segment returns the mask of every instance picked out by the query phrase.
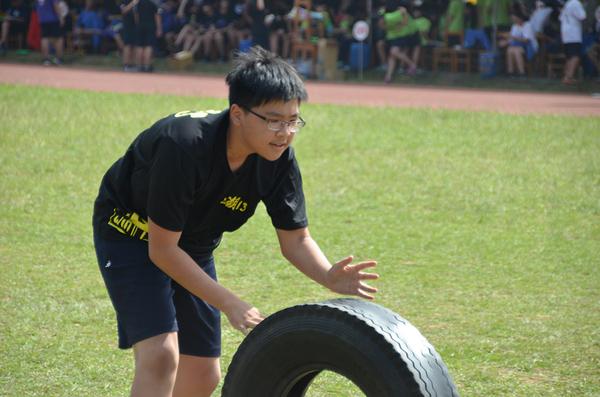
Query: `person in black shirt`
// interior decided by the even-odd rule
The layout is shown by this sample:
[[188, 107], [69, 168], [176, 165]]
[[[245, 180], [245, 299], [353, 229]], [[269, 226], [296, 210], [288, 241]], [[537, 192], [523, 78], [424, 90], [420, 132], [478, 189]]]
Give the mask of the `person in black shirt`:
[[139, 71], [148, 72], [152, 72], [151, 62], [155, 44], [157, 38], [162, 38], [162, 21], [160, 13], [161, 11], [154, 0], [133, 0], [137, 1], [137, 5], [134, 9], [135, 27], [135, 51], [136, 61]]
[[11, 0], [9, 9], [1, 24], [0, 45], [0, 53], [4, 53], [6, 46], [6, 42], [9, 36], [21, 34], [26, 37], [28, 31], [31, 11], [29, 6], [25, 0]]
[[377, 290], [364, 283], [379, 277], [362, 271], [377, 264], [371, 261], [351, 265], [352, 256], [331, 265], [309, 233], [300, 170], [291, 144], [295, 135], [305, 124], [299, 113], [300, 103], [307, 99], [305, 87], [293, 68], [276, 55], [256, 46], [247, 54], [243, 54], [225, 80], [229, 87], [229, 109], [222, 111], [183, 111], [159, 120], [135, 139], [126, 152], [104, 175], [95, 204], [93, 219], [94, 239], [99, 266], [113, 305], [117, 313], [120, 349], [133, 347], [136, 365], [131, 396], [180, 395], [210, 396], [220, 382], [220, 312], [224, 313], [232, 326], [245, 334], [265, 318], [259, 310], [235, 295], [217, 282], [213, 253], [220, 243], [223, 233], [237, 230], [253, 215], [259, 202], [263, 202], [274, 226], [283, 256], [304, 274], [334, 292], [371, 299]]
[[121, 4], [120, 6], [123, 24], [123, 40], [124, 44], [123, 49], [123, 56], [124, 70], [129, 72], [137, 70], [134, 66], [134, 57], [135, 35], [135, 25], [134, 10], [137, 6], [139, 0], [121, 0]]
[[265, 18], [269, 13], [264, 0], [245, 0], [245, 5], [243, 13], [247, 23], [251, 28], [252, 40], [253, 45], [259, 45], [266, 49], [269, 45], [269, 28], [265, 22]]

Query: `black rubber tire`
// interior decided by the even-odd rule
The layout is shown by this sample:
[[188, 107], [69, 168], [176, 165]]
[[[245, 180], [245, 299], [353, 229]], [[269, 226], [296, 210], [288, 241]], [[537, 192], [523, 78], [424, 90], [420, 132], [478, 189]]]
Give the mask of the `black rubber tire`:
[[233, 358], [228, 370], [222, 390], [222, 397], [303, 397], [314, 379], [323, 369], [336, 372], [352, 381], [367, 397], [458, 396], [458, 392], [448, 371], [440, 356], [415, 327], [394, 312], [379, 305], [357, 299], [344, 298], [291, 307], [271, 315], [255, 328], [242, 343]]

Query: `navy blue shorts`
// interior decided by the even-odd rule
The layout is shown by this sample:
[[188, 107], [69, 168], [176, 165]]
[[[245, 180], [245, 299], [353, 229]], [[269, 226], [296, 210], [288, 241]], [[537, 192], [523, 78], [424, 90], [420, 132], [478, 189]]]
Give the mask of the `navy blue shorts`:
[[[119, 348], [126, 349], [131, 348], [133, 344], [167, 332], [178, 332], [179, 354], [203, 357], [219, 357], [221, 353], [221, 312], [193, 295], [174, 281], [150, 261], [147, 244], [109, 241], [96, 237], [94, 239], [99, 267], [117, 316], [119, 341]], [[217, 281], [214, 259], [197, 264], [212, 278]]]
[[124, 25], [122, 36], [125, 45], [135, 46], [135, 27], [127, 26]]
[[64, 29], [61, 27], [59, 21], [56, 22], [40, 23], [41, 32], [42, 38], [59, 38], [63, 37], [64, 33]]
[[578, 57], [582, 57], [583, 51], [582, 43], [565, 43], [564, 46], [566, 58]]
[[145, 25], [137, 24], [135, 28], [135, 46], [145, 47], [150, 46], [155, 46], [156, 42], [156, 25]]
[[388, 48], [395, 46], [402, 48], [410, 48], [420, 46], [421, 42], [419, 32], [406, 36], [399, 37], [391, 40], [387, 40]]

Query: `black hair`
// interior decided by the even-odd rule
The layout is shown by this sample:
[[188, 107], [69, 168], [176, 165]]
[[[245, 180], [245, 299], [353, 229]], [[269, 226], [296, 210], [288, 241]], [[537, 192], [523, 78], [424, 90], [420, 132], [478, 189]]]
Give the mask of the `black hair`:
[[296, 70], [277, 55], [258, 46], [254, 46], [248, 53], [241, 53], [237, 63], [227, 76], [226, 82], [229, 87], [229, 106], [235, 104], [249, 108], [258, 107], [276, 101], [282, 101], [286, 102], [297, 99], [299, 105], [308, 98], [306, 89]]
[[402, 6], [404, 6], [404, 0], [387, 0], [386, 3], [386, 12], [389, 13], [395, 12], [399, 8]]
[[519, 18], [525, 22], [526, 22], [529, 20], [529, 16], [523, 13], [519, 10], [515, 8], [511, 14], [514, 15]]
[[478, 13], [476, 7], [476, 6], [469, 2], [467, 2], [465, 6], [466, 6], [465, 10], [468, 10], [468, 14], [466, 11], [465, 14], [466, 24], [472, 29], [478, 29]]

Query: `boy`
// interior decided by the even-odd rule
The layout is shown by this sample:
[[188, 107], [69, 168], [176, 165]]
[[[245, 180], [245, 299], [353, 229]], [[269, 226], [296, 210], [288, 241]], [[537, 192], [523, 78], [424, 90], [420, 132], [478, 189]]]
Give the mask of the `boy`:
[[56, 56], [52, 62], [59, 66], [63, 66], [64, 31], [65, 21], [65, 16], [62, 11], [58, 0], [36, 0], [36, 8], [41, 29], [42, 40], [41, 41], [41, 48], [45, 60], [44, 65], [51, 66], [50, 55], [50, 41], [54, 39], [54, 44], [56, 52]]
[[156, 41], [162, 37], [162, 19], [160, 14], [162, 11], [153, 0], [136, 0], [138, 5], [134, 8], [135, 28], [135, 52], [136, 62], [138, 66], [138, 70], [142, 72], [153, 72], [153, 69], [151, 65], [152, 57]]
[[121, 0], [120, 6], [123, 23], [123, 55], [124, 71], [128, 72], [137, 71], [136, 67], [134, 67], [134, 57], [135, 31], [136, 27], [135, 25], [134, 10], [137, 6], [139, 0]]
[[570, 85], [578, 85], [579, 81], [575, 77], [580, 61], [581, 56], [583, 52], [582, 43], [582, 23], [586, 18], [586, 13], [580, 1], [578, 0], [568, 0], [565, 4], [559, 16], [559, 20], [561, 23], [561, 37], [564, 44], [566, 58], [565, 75], [563, 79], [563, 84]]
[[335, 292], [371, 299], [376, 290], [363, 282], [379, 278], [361, 271], [374, 266], [377, 262], [364, 262], [351, 266], [351, 256], [331, 266], [308, 232], [301, 176], [291, 143], [295, 135], [306, 124], [299, 114], [299, 106], [307, 97], [306, 91], [295, 70], [279, 57], [256, 46], [249, 54], [242, 54], [239, 62], [227, 77], [230, 108], [222, 112], [181, 112], [162, 119], [136, 138], [124, 156], [111, 167], [102, 181], [94, 212], [94, 236], [99, 265], [118, 317], [120, 348], [133, 347], [136, 366], [131, 396], [210, 396], [220, 381], [220, 312], [224, 313], [233, 327], [245, 334], [264, 319], [258, 310], [217, 283], [213, 255], [224, 231], [238, 230], [253, 214], [259, 201], [263, 201], [275, 227], [283, 255], [304, 274]]

